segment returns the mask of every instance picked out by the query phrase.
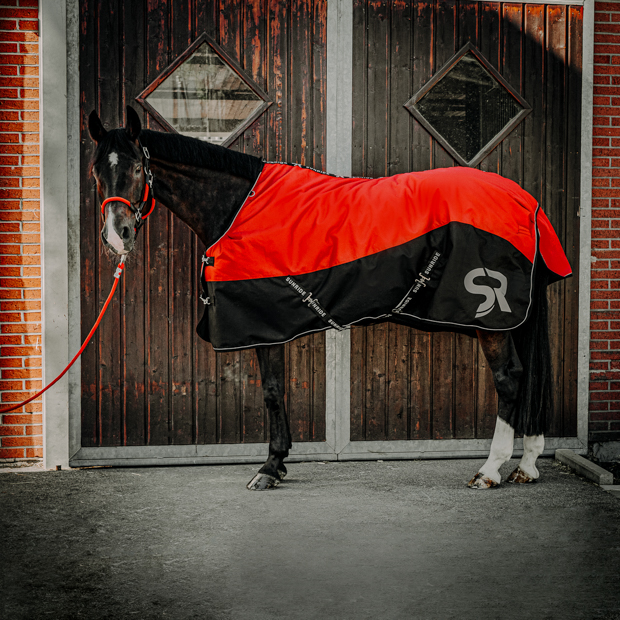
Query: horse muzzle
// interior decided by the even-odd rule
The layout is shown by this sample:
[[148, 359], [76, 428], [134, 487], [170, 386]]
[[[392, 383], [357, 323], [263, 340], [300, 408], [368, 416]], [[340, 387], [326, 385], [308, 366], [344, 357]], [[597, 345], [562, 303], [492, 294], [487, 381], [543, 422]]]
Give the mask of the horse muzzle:
[[119, 213], [115, 213], [114, 210], [110, 209], [101, 233], [102, 243], [118, 255], [126, 255], [134, 249], [136, 236], [133, 213], [131, 217]]

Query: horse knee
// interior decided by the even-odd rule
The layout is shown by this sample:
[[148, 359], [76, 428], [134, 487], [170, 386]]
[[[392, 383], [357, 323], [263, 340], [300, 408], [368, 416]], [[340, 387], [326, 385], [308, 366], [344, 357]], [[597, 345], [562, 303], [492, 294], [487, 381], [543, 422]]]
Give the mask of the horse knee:
[[283, 395], [279, 382], [275, 379], [268, 379], [263, 381], [263, 390], [264, 402], [269, 409], [276, 409]]

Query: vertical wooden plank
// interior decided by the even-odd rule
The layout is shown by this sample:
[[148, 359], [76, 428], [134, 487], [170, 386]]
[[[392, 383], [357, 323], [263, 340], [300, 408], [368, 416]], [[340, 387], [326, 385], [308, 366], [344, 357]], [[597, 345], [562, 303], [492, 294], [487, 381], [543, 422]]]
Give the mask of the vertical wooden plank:
[[[499, 3], [485, 3], [480, 3], [479, 16], [479, 32], [478, 47], [483, 55], [491, 64], [496, 69], [501, 72], [500, 53], [501, 39], [500, 35], [501, 25], [501, 9], [502, 5]], [[501, 148], [496, 148], [480, 163], [479, 168], [482, 170], [496, 173], [500, 173], [501, 155]]]
[[268, 111], [268, 131], [267, 160], [272, 161], [286, 161], [289, 153], [288, 134], [286, 127], [289, 116], [289, 107], [287, 99], [287, 78], [289, 74], [288, 38], [289, 8], [288, 4], [273, 0], [268, 0], [268, 21], [267, 38], [268, 52], [267, 56], [268, 76], [268, 90], [274, 102]]
[[[193, 351], [196, 345], [194, 327], [195, 323], [193, 296], [196, 292], [192, 276], [196, 258], [193, 252], [194, 234], [181, 220], [172, 215], [170, 223], [169, 282], [170, 290], [169, 310], [170, 320], [170, 413], [170, 442], [174, 444], [191, 444], [194, 440], [193, 357]], [[183, 53], [192, 42], [192, 24], [194, 20], [191, 3], [171, 3], [170, 58], [174, 59]]]
[[386, 427], [387, 419], [386, 409], [387, 405], [386, 398], [387, 384], [386, 380], [387, 370], [387, 342], [388, 324], [384, 323], [366, 328], [366, 356], [365, 401], [364, 405], [365, 413], [365, 440], [386, 440]]
[[[547, 69], [546, 144], [545, 211], [561, 240], [566, 236], [566, 197], [565, 142], [566, 120], [565, 113], [566, 105], [565, 78], [566, 50], [566, 6], [547, 6], [547, 40], [546, 59]], [[555, 371], [554, 390], [555, 407], [549, 430], [549, 436], [558, 436], [561, 432], [561, 408], [563, 401], [564, 378], [562, 371], [563, 363], [562, 340], [564, 316], [564, 283], [557, 283], [549, 287], [549, 317], [552, 360]]]
[[[214, 351], [212, 345], [198, 339], [194, 354], [195, 378], [194, 390], [196, 414], [196, 440], [198, 444], [208, 444], [217, 443], [219, 439], [218, 406], [220, 388], [218, 356]], [[196, 30], [193, 36], [197, 36], [205, 31], [214, 40], [219, 40], [219, 22], [218, 15], [219, 3], [215, 0], [201, 0], [196, 3]], [[194, 253], [196, 265], [193, 280], [195, 291], [195, 311], [196, 321], [201, 320], [205, 308], [203, 302], [198, 298], [200, 266], [199, 261], [204, 254], [205, 248], [201, 241], [196, 238], [194, 242]]]
[[[476, 404], [475, 383], [476, 379], [475, 352], [475, 342], [471, 337], [461, 334], [454, 334], [454, 355], [453, 422], [453, 433], [456, 438], [472, 438], [475, 434], [474, 428], [475, 424]], [[459, 49], [468, 42], [478, 45], [479, 23], [478, 13], [483, 4], [476, 2], [462, 2], [458, 5], [458, 45]]]
[[[244, 17], [244, 67], [260, 87], [267, 89], [266, 72], [266, 51], [268, 47], [266, 40], [266, 13], [265, 0], [247, 0], [245, 4]], [[269, 111], [254, 122], [250, 128], [243, 133], [244, 153], [260, 156], [264, 156], [266, 125]]]
[[311, 94], [312, 112], [311, 116], [313, 141], [311, 166], [318, 170], [325, 170], [326, 119], [326, 56], [327, 0], [313, 0], [313, 10], [312, 27], [313, 31], [312, 48], [312, 65]]
[[[523, 15], [523, 5], [515, 5], [503, 4], [502, 33], [502, 65], [501, 72], [503, 76], [519, 93], [523, 95], [522, 81], [523, 53], [523, 35], [522, 31]], [[503, 141], [500, 147], [502, 151], [502, 176], [509, 178], [521, 185], [523, 184], [523, 149], [522, 145], [523, 133], [523, 124], [521, 123]]]
[[326, 333], [322, 332], [311, 336], [312, 340], [311, 351], [312, 355], [311, 396], [311, 405], [310, 410], [311, 414], [309, 423], [310, 429], [309, 440], [314, 441], [325, 441], [326, 436], [326, 357], [325, 334]]
[[367, 31], [367, 70], [368, 106], [368, 123], [367, 127], [368, 143], [368, 149], [365, 176], [374, 177], [386, 176], [387, 170], [388, 146], [389, 133], [390, 85], [391, 78], [389, 53], [390, 47], [390, 25], [389, 14], [386, 0], [369, 0], [367, 7], [366, 27]]
[[[367, 59], [366, 0], [353, 0], [353, 54], [352, 81], [352, 89], [357, 96], [353, 97], [352, 112], [352, 175], [363, 177], [366, 173], [366, 161], [367, 139], [366, 131], [368, 119], [367, 104], [368, 91], [367, 84]], [[366, 357], [366, 327], [354, 327], [350, 329], [351, 347], [350, 369], [351, 377], [350, 424], [350, 439], [356, 441], [364, 440], [365, 425]]]
[[[170, 377], [169, 366], [170, 356], [169, 289], [169, 237], [171, 216], [167, 209], [157, 205], [148, 221], [146, 232], [148, 271], [147, 339], [148, 355], [147, 365], [148, 387], [148, 445], [168, 445], [170, 441], [169, 422], [170, 395], [169, 388]], [[168, 48], [169, 30], [168, 5], [152, 0], [147, 1], [147, 69], [149, 83], [169, 64]]]
[[[414, 439], [430, 439], [432, 426], [432, 393], [431, 388], [432, 366], [432, 334], [412, 329], [410, 333], [409, 376], [409, 438]], [[435, 2], [417, 2], [412, 5], [412, 78], [410, 97], [419, 90], [433, 75], [435, 60], [435, 31], [434, 24]], [[411, 169], [415, 171], [427, 170], [433, 167], [433, 141], [429, 133], [414, 118], [412, 122], [411, 141]]]
[[368, 52], [366, 22], [366, 0], [353, 0], [353, 58], [357, 61], [353, 61], [352, 74], [352, 90], [357, 96], [353, 97], [352, 110], [352, 176], [363, 176], [367, 174], [366, 166], [368, 138], [367, 134], [368, 112], [368, 87], [367, 78]]
[[[310, 29], [312, 30], [311, 50], [312, 72], [309, 86], [311, 91], [308, 100], [311, 105], [310, 125], [311, 129], [310, 147], [312, 152], [308, 164], [319, 170], [325, 170], [326, 118], [326, 39], [327, 17], [327, 0], [313, 0], [311, 4], [312, 8]], [[310, 335], [311, 345], [311, 376], [307, 379], [311, 382], [310, 433], [309, 440], [324, 441], [326, 437], [326, 367], [325, 332]]]
[[[289, 102], [288, 137], [290, 161], [308, 166], [312, 159], [312, 141], [310, 121], [312, 115], [310, 77], [312, 70], [310, 44], [312, 29], [308, 27], [311, 13], [308, 0], [293, 0], [290, 4], [290, 27], [289, 73], [287, 77], [287, 97]], [[288, 409], [293, 441], [307, 441], [310, 434], [312, 358], [311, 349], [312, 337], [307, 336], [286, 344], [289, 373], [288, 390]]]
[[[435, 0], [435, 27], [433, 63], [432, 70], [433, 75], [439, 71], [445, 63], [456, 51], [456, 44], [458, 40], [458, 25], [457, 0]], [[453, 167], [455, 163], [452, 157], [439, 144], [434, 141], [432, 168]]]
[[[434, 4], [430, 2], [416, 2], [412, 8], [413, 57], [412, 66], [412, 83], [410, 96], [417, 92], [433, 75], [434, 51]], [[412, 123], [412, 145], [411, 149], [412, 159], [412, 170], [416, 171], [427, 170], [432, 167], [432, 139], [429, 133], [414, 119]]]
[[[120, 325], [122, 325], [121, 306], [124, 300], [122, 295], [117, 294], [109, 305], [105, 321], [101, 325], [98, 331], [99, 345], [99, 378], [100, 384], [99, 395], [101, 446], [122, 445], [122, 379], [121, 368], [124, 340]], [[120, 55], [120, 45], [108, 45], [105, 53], [100, 53], [98, 72], [100, 84], [99, 95], [99, 104], [100, 116], [106, 119], [114, 129], [121, 124], [122, 119], [119, 115], [121, 96], [120, 89], [122, 70], [122, 59]], [[119, 27], [121, 6], [120, 2], [100, 3], [98, 8], [99, 20], [98, 40], [105, 45], [105, 41], [119, 41], [120, 37]], [[99, 261], [99, 298], [101, 306], [107, 296], [115, 267], [116, 259]]]
[[[80, 4], [80, 74], [81, 130], [80, 155], [82, 164], [80, 174], [81, 201], [80, 210], [80, 267], [81, 289], [80, 307], [81, 311], [81, 340], [85, 339], [96, 319], [99, 310], [97, 281], [99, 250], [99, 216], [98, 201], [94, 180], [88, 174], [88, 165], [94, 153], [95, 147], [88, 133], [88, 116], [90, 111], [98, 108], [97, 83], [98, 53], [96, 22], [97, 8], [96, 0], [88, 0]], [[98, 361], [99, 340], [95, 337], [84, 351], [81, 360], [81, 445], [91, 447], [98, 444], [98, 395], [99, 390]]]
[[408, 439], [409, 429], [409, 381], [410, 339], [411, 329], [403, 326], [387, 324], [386, 359], [386, 369], [387, 377], [385, 439], [390, 440], [403, 440]]
[[433, 418], [432, 367], [432, 339], [429, 333], [412, 329], [410, 341], [410, 386], [409, 390], [410, 394], [410, 418], [409, 439], [432, 439]]
[[[125, 302], [123, 306], [123, 332], [125, 336], [123, 367], [123, 389], [124, 405], [123, 410], [124, 445], [144, 445], [146, 441], [146, 405], [145, 390], [146, 378], [145, 305], [145, 230], [141, 230], [132, 255], [131, 268], [126, 270], [121, 281], [124, 288]], [[122, 9], [124, 13], [122, 23], [123, 82], [122, 109], [129, 105], [133, 107], [141, 117], [144, 125], [146, 118], [141, 107], [135, 105], [135, 98], [142, 90], [146, 81], [144, 73], [145, 63], [144, 39], [145, 35], [145, 18], [143, 8], [135, 3], [124, 3]]]
[[[452, 438], [454, 430], [453, 418], [454, 404], [454, 396], [455, 340], [454, 334], [436, 332], [432, 336], [433, 438]], [[434, 42], [435, 51], [433, 73], [437, 72], [454, 53], [458, 30], [457, 5], [456, 0], [436, 0], [436, 34]], [[454, 166], [454, 161], [438, 143], [434, 142], [432, 168], [449, 167]]]
[[[389, 130], [387, 174], [392, 175], [411, 171], [410, 155], [411, 151], [410, 144], [412, 117], [403, 106], [411, 94], [411, 63], [412, 49], [411, 4], [402, 0], [393, 0], [390, 4], [389, 23], [390, 27], [389, 46], [389, 93], [388, 126]], [[411, 328], [394, 324], [388, 326], [386, 348], [387, 367], [386, 424], [386, 440], [407, 439], [409, 428], [409, 378], [410, 342]]]
[[565, 296], [565, 306], [563, 328], [563, 339], [564, 381], [562, 415], [562, 436], [573, 436], [577, 435], [577, 371], [578, 319], [579, 255], [579, 238], [580, 222], [577, 214], [580, 203], [580, 159], [581, 131], [582, 50], [583, 7], [569, 7], [568, 12], [568, 61], [566, 65], [567, 81], [567, 118], [566, 122], [567, 134], [567, 174], [566, 235], [563, 241], [574, 275], [564, 282]]
[[523, 65], [524, 84], [523, 96], [533, 109], [523, 122], [524, 141], [527, 146], [524, 151], [523, 172], [523, 187], [541, 203], [543, 199], [542, 187], [543, 183], [544, 161], [545, 119], [544, 109], [545, 97], [545, 79], [544, 50], [545, 32], [544, 27], [545, 21], [545, 10], [543, 5], [527, 4], [525, 8], [524, 31], [524, 61]]
[[476, 363], [477, 369], [476, 402], [475, 437], [479, 439], [487, 439], [492, 437], [495, 428], [498, 410], [498, 399], [496, 390], [494, 384], [492, 372], [478, 341], [476, 339]]
[[366, 369], [366, 328], [360, 327], [352, 327], [350, 332], [351, 336], [351, 364], [350, 368], [351, 380], [350, 423], [350, 437], [352, 441], [360, 441], [365, 439], [365, 413]]

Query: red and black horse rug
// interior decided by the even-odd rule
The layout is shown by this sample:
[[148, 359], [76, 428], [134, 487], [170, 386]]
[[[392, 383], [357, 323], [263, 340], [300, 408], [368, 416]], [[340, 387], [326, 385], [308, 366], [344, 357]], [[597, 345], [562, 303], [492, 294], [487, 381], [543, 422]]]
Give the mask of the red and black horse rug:
[[514, 329], [527, 319], [532, 300], [533, 278], [542, 258], [552, 281], [569, 276], [571, 269], [553, 227], [533, 197], [515, 183], [493, 173], [459, 167], [404, 174], [376, 179], [335, 177], [296, 165], [265, 164], [254, 186], [226, 233], [205, 253], [201, 278], [207, 306], [196, 332], [220, 351], [286, 342], [304, 334], [330, 328], [342, 329], [354, 324], [388, 320], [425, 329], [460, 331]]

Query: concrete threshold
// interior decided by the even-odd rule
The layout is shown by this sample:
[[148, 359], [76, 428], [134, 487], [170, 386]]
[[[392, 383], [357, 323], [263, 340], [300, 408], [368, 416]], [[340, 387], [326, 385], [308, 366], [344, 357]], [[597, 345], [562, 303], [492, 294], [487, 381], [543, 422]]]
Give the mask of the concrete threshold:
[[578, 474], [602, 486], [607, 485], [613, 486], [614, 478], [612, 473], [597, 465], [568, 449], [557, 449], [555, 453], [555, 459], [574, 470]]

